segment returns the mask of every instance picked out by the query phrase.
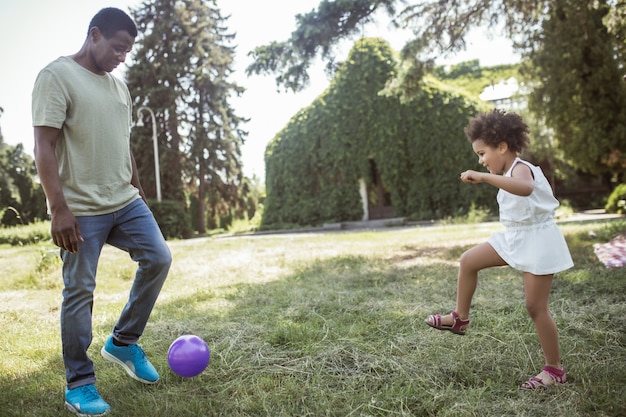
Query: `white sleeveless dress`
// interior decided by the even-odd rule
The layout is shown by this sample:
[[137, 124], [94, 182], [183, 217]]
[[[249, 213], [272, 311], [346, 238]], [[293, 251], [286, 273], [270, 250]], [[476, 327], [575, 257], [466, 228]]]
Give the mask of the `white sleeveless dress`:
[[496, 232], [489, 238], [488, 242], [508, 265], [515, 269], [537, 275], [544, 275], [557, 273], [572, 267], [573, 262], [565, 240], [554, 219], [554, 214], [559, 203], [553, 195], [551, 187], [541, 169], [517, 157], [512, 166], [505, 175], [509, 177], [516, 164], [523, 163], [531, 169], [534, 177], [534, 190], [529, 196], [518, 196], [500, 189], [497, 195], [497, 201], [499, 205], [500, 221], [505, 227], [504, 231]]

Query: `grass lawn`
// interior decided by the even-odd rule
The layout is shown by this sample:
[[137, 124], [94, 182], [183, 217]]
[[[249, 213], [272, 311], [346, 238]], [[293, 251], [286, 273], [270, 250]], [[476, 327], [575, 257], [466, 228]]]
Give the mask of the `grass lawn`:
[[[447, 312], [455, 306], [457, 257], [501, 227], [497, 223], [347, 232], [246, 236], [170, 242], [175, 262], [140, 343], [161, 375], [160, 383], [148, 387], [127, 377], [123, 369], [100, 358], [99, 350], [125, 304], [135, 268], [125, 253], [106, 247], [99, 268], [94, 310], [94, 338], [90, 353], [95, 363], [100, 392], [113, 408], [111, 416], [489, 416], [626, 416], [626, 276], [624, 268], [606, 269], [594, 256], [592, 243], [603, 242], [626, 229], [624, 219], [602, 222], [561, 224], [577, 266], [556, 276], [550, 305], [560, 332], [563, 362], [568, 371], [568, 384], [542, 392], [523, 392], [517, 387], [544, 365], [534, 328], [524, 306], [521, 274], [507, 267], [482, 271], [472, 311], [472, 324], [466, 337], [431, 329], [423, 323], [428, 313]], [[0, 247], [0, 326], [4, 336], [0, 346], [0, 416], [67, 416], [63, 403], [64, 374], [59, 335], [60, 263], [50, 242], [20, 247]], [[167, 368], [167, 349], [173, 340], [184, 333], [201, 336], [211, 347], [211, 363], [202, 375], [187, 379], [176, 376]]]

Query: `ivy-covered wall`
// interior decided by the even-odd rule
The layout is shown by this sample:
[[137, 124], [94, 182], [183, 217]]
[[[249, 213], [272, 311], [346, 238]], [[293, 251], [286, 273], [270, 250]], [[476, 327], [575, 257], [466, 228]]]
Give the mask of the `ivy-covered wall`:
[[265, 155], [266, 173], [266, 202], [262, 224], [264, 228], [297, 225], [319, 225], [326, 222], [361, 220], [363, 209], [359, 193], [359, 179], [363, 178], [372, 187], [370, 159], [374, 161], [386, 188], [390, 193], [395, 215], [416, 219], [438, 219], [467, 213], [471, 206], [489, 208], [495, 213], [495, 191], [492, 187], [470, 186], [460, 183], [459, 174], [466, 169], [481, 169], [462, 130], [478, 111], [477, 103], [437, 85], [434, 81], [426, 82], [419, 95], [409, 102], [401, 101], [398, 97], [380, 94], [396, 70], [396, 59], [388, 43], [380, 39], [364, 39], [357, 42], [326, 91], [309, 106], [295, 115], [284, 129], [268, 144]]

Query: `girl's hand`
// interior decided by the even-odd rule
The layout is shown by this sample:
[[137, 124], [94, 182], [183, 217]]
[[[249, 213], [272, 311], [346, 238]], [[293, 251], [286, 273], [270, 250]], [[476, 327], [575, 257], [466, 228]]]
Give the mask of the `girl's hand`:
[[467, 170], [460, 174], [460, 179], [465, 183], [479, 183], [483, 182], [485, 173], [483, 173], [471, 170]]

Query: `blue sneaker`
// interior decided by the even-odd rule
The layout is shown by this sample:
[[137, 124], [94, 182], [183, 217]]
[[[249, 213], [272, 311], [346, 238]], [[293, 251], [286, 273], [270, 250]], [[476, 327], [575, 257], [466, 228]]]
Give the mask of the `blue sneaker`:
[[112, 409], [101, 397], [94, 384], [90, 384], [71, 389], [65, 388], [65, 407], [72, 413], [81, 417], [102, 416], [108, 413]]
[[155, 384], [159, 379], [159, 374], [147, 358], [141, 347], [136, 344], [125, 346], [118, 346], [114, 345], [112, 336], [110, 336], [105, 343], [101, 350], [101, 355], [106, 359], [122, 366], [131, 377], [141, 382], [148, 384]]

